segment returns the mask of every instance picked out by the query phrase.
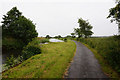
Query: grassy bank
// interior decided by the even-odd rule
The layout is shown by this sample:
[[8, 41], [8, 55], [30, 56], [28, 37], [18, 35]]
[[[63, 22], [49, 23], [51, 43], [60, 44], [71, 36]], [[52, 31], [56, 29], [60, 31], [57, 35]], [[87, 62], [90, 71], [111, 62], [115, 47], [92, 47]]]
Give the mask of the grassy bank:
[[41, 48], [42, 52], [43, 53], [33, 56], [25, 61], [21, 64], [15, 67], [10, 69], [2, 74], [2, 77], [5, 78], [62, 78], [63, 74], [64, 74], [65, 70], [66, 69], [74, 54], [76, 47], [75, 43], [72, 41], [67, 40], [69, 41], [67, 42], [59, 42], [55, 43], [43, 44]]

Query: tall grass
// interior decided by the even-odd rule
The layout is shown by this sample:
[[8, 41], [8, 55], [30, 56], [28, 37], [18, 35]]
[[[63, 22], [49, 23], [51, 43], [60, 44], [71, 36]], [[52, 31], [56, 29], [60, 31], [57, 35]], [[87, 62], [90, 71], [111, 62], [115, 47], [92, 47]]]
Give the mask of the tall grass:
[[88, 45], [96, 50], [97, 50], [98, 53], [102, 56], [103, 56], [103, 58], [107, 61], [109, 65], [111, 65], [113, 69], [115, 69], [119, 74], [120, 72], [120, 39], [115, 37], [108, 37], [104, 38], [93, 38], [79, 39], [80, 41], [86, 44], [88, 44]]

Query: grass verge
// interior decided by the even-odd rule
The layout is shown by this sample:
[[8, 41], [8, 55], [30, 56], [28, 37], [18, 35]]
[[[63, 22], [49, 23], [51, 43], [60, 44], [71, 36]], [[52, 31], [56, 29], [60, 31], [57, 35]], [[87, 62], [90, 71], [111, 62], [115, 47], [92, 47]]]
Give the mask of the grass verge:
[[5, 78], [62, 78], [63, 74], [64, 74], [65, 70], [69, 64], [69, 63], [71, 60], [73, 56], [76, 49], [76, 44], [72, 41], [68, 40], [67, 42], [57, 42], [55, 43], [43, 44], [41, 48], [42, 52], [43, 53], [33, 56], [25, 61], [21, 64], [15, 67], [10, 69], [2, 74], [2, 77]]
[[107, 76], [108, 74], [108, 77], [113, 78], [119, 78], [120, 80], [120, 76], [116, 73], [118, 72], [116, 72], [112, 69], [110, 65], [107, 64], [107, 63], [101, 55], [97, 53], [97, 51], [86, 44], [82, 42], [82, 44], [83, 44], [91, 50], [99, 62], [103, 71]]

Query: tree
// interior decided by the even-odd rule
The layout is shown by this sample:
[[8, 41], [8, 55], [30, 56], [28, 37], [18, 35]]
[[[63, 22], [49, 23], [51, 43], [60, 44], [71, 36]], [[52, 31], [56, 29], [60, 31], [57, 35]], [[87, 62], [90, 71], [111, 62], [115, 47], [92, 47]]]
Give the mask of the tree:
[[12, 27], [11, 24], [15, 23], [16, 19], [17, 21], [18, 19], [22, 14], [22, 13], [18, 11], [16, 7], [13, 7], [9, 12], [8, 11], [6, 15], [3, 15], [3, 19], [2, 24], [3, 22], [2, 27], [3, 38], [5, 36], [9, 36], [8, 35], [10, 36], [12, 31], [11, 30], [10, 28]]
[[3, 16], [2, 27], [3, 38], [7, 36], [8, 36], [12, 37], [16, 39], [20, 39], [22, 41], [27, 44], [29, 42], [33, 39], [31, 38], [34, 38], [38, 36], [38, 34], [35, 29], [35, 26], [32, 22], [32, 21], [21, 15], [23, 14], [18, 10], [17, 11], [17, 7], [13, 7], [10, 11], [7, 12], [7, 14]]
[[72, 38], [75, 38], [75, 33], [71, 33]]
[[70, 37], [72, 36], [68, 35], [64, 38], [72, 38]]
[[55, 36], [54, 38], [62, 38], [61, 35], [57, 35], [59, 36]]
[[62, 38], [61, 35], [58, 35], [58, 38]]
[[82, 34], [80, 29], [78, 28], [74, 28], [74, 31], [77, 36], [78, 34], [78, 38], [82, 37]]
[[49, 39], [51, 37], [49, 35], [45, 35], [47, 36], [45, 37]]
[[79, 27], [81, 28], [75, 28], [74, 30], [76, 34], [77, 34], [79, 38], [81, 37], [85, 37], [86, 38], [92, 35], [94, 33], [91, 31], [92, 27], [89, 23], [90, 22], [83, 20], [81, 17], [79, 20], [78, 18]]
[[110, 9], [109, 12], [110, 13], [108, 17], [106, 18], [112, 18], [111, 21], [112, 22], [116, 21], [116, 22], [118, 25], [118, 33], [120, 36], [120, 1], [118, 0], [116, 1], [117, 5], [115, 7]]

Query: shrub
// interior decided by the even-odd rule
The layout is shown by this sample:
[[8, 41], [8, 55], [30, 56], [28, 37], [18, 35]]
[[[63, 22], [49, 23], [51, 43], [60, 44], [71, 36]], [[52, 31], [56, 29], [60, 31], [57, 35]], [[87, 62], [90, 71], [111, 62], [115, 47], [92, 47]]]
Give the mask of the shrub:
[[14, 66], [15, 64], [15, 59], [13, 55], [9, 56], [11, 57], [7, 57], [7, 59], [5, 63], [5, 67], [9, 68]]
[[49, 42], [49, 39], [44, 39], [39, 42], [43, 43]]
[[37, 45], [41, 43], [44, 43], [49, 42], [49, 39], [43, 38], [35, 38], [31, 41], [33, 42], [29, 42], [32, 43], [30, 44]]
[[36, 54], [40, 54], [41, 52], [40, 46], [36, 45], [32, 45], [30, 44], [28, 45], [23, 49], [22, 54], [23, 60], [25, 60]]
[[67, 42], [67, 39], [65, 37], [64, 42]]

